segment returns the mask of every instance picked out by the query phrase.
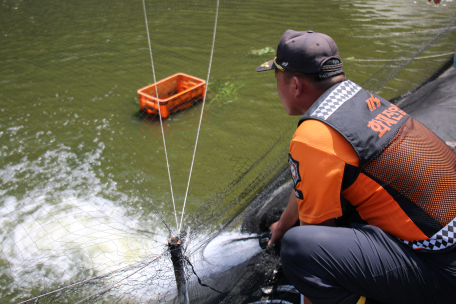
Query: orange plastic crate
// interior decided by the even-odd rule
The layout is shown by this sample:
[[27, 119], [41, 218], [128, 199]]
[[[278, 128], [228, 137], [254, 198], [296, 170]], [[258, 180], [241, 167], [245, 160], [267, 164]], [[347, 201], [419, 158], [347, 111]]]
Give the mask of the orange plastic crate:
[[[203, 100], [205, 92], [206, 82], [202, 79], [182, 73], [178, 73], [143, 88], [142, 88], [137, 91], [139, 97], [141, 110], [150, 114], [159, 114], [158, 106], [160, 106], [161, 118], [168, 118], [171, 113], [188, 108], [197, 102]], [[158, 101], [157, 99], [156, 88], [158, 88]]]

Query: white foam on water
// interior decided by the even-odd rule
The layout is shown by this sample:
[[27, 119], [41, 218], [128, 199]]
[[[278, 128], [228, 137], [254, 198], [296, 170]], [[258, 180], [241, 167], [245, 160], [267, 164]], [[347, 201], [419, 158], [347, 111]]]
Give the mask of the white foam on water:
[[69, 196], [59, 204], [49, 205], [44, 204], [45, 197], [18, 201], [11, 197], [6, 198], [3, 205], [0, 209], [0, 220], [3, 257], [11, 264], [10, 273], [14, 273], [20, 285], [36, 286], [36, 278], [41, 277], [43, 281], [56, 282], [69, 282], [82, 270], [90, 270], [93, 274], [109, 272], [164, 251], [163, 240], [154, 239], [154, 236], [145, 236], [136, 232], [134, 224], [126, 221], [121, 209], [114, 205], [108, 200], [98, 197], [85, 199]]
[[[3, 185], [0, 189], [0, 235], [1, 247], [0, 258], [7, 261], [8, 265], [0, 271], [0, 275], [5, 273], [13, 280], [7, 285], [12, 289], [21, 290], [20, 298], [29, 298], [32, 288], [44, 291], [110, 272], [157, 256], [160, 260], [137, 272], [141, 266], [120, 273], [106, 280], [104, 286], [116, 284], [118, 294], [128, 293], [140, 302], [172, 300], [176, 293], [176, 286], [172, 264], [168, 256], [158, 257], [167, 251], [167, 231], [158, 220], [151, 219], [155, 226], [149, 228], [154, 233], [143, 233], [144, 228], [137, 225], [142, 212], [130, 212], [132, 207], [126, 204], [131, 197], [117, 190], [115, 181], [108, 178], [102, 182], [96, 172], [105, 147], [103, 142], [97, 142], [97, 148], [78, 156], [67, 146], [60, 144], [31, 160], [25, 157], [0, 169], [0, 180]], [[195, 235], [186, 248], [198, 276], [203, 279], [236, 266], [246, 261], [261, 250], [256, 239], [233, 242], [229, 240], [250, 236], [237, 231], [221, 233], [201, 251], [200, 246], [206, 242], [207, 235]], [[120, 198], [121, 203], [105, 198], [106, 193]], [[189, 273], [190, 284], [196, 282], [196, 277]]]
[[[161, 253], [166, 250], [167, 231], [158, 224], [150, 228], [154, 233], [143, 233], [144, 228], [137, 225], [142, 212], [130, 212], [133, 207], [123, 204], [130, 199], [126, 194], [117, 191], [115, 182], [109, 179], [103, 183], [98, 177], [94, 169], [99, 163], [105, 145], [100, 141], [98, 148], [79, 157], [68, 147], [60, 143], [55, 150], [48, 150], [34, 160], [28, 160], [26, 156], [18, 162], [9, 164], [0, 169], [0, 180], [3, 185], [0, 190], [0, 235], [1, 247], [0, 258], [8, 263], [0, 270], [0, 274], [5, 274], [12, 279], [4, 284], [23, 292], [22, 296], [27, 296], [28, 290], [35, 288], [44, 290], [110, 272]], [[106, 193], [120, 198], [122, 203], [117, 203], [103, 197]]]

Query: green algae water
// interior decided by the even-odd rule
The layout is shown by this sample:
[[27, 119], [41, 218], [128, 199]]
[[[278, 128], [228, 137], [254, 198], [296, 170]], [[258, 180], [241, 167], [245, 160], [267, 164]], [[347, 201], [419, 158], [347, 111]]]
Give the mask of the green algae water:
[[[186, 191], [202, 103], [174, 115], [163, 122], [173, 187], [171, 192], [159, 119], [140, 114], [136, 90], [154, 82], [141, 1], [97, 0], [52, 1], [2, 0], [0, 7], [0, 232], [1, 239], [0, 270], [0, 297], [3, 303], [15, 303], [50, 290], [124, 267], [162, 253], [168, 237], [176, 232]], [[214, 54], [201, 130], [182, 228], [191, 231], [197, 248], [240, 214], [266, 183], [286, 165], [287, 148], [298, 118], [286, 116], [275, 89], [275, 79], [273, 73], [255, 73], [255, 67], [272, 58], [279, 38], [286, 29], [319, 31], [331, 35], [338, 45], [348, 78], [388, 99], [407, 93], [428, 78], [452, 57], [456, 40], [456, 2], [445, 0], [437, 7], [424, 0], [408, 1], [379, 0], [349, 1], [272, 1], [222, 0], [220, 4]], [[145, 1], [157, 81], [178, 72], [186, 73], [203, 79], [207, 78], [215, 17], [216, 1]], [[178, 211], [173, 210], [172, 195]]]

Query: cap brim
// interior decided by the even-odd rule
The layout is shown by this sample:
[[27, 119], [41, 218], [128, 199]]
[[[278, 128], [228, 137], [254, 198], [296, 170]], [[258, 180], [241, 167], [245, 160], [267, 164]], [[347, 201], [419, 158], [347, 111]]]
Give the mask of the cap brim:
[[270, 70], [276, 69], [276, 67], [274, 63], [274, 60], [271, 60], [264, 63], [256, 68], [256, 71], [259, 72]]

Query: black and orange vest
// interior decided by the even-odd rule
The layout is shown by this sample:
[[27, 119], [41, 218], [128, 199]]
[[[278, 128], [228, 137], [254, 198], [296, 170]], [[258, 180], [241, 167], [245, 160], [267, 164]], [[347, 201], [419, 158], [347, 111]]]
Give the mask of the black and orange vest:
[[428, 238], [422, 239], [399, 239], [414, 249], [435, 250], [449, 250], [456, 245], [456, 155], [436, 135], [396, 106], [384, 99], [366, 91], [356, 84], [348, 80], [335, 85], [321, 96], [304, 115], [299, 123], [309, 119], [319, 120], [335, 129], [351, 144], [359, 158], [359, 167], [354, 170], [355, 174], [344, 174], [343, 188], [348, 188], [362, 174], [369, 177], [389, 194], [413, 223]]

